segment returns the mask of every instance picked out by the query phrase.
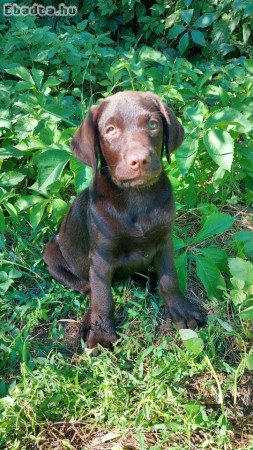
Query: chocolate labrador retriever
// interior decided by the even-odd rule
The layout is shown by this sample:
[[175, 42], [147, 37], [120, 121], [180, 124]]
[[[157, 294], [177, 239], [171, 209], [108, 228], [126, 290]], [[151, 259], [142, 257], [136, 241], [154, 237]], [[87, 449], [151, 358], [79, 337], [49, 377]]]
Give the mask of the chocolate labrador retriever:
[[175, 210], [171, 185], [162, 166], [162, 154], [164, 148], [168, 162], [171, 154], [183, 141], [184, 131], [171, 109], [161, 102], [158, 96], [152, 93], [125, 91], [111, 96], [97, 106], [93, 106], [72, 140], [72, 151], [81, 161], [94, 168], [94, 177], [89, 188], [85, 189], [75, 200], [55, 236], [48, 242], [43, 255], [49, 271], [54, 278], [69, 288], [88, 294], [90, 299], [90, 306], [82, 322], [82, 332], [85, 336], [87, 348], [92, 348], [99, 344], [109, 348], [117, 338], [114, 325], [114, 306], [111, 291], [112, 281], [153, 266], [158, 277], [160, 290], [170, 317], [179, 328], [194, 328], [202, 323], [202, 316], [198, 308], [185, 299], [179, 291], [176, 271], [174, 266], [172, 240], [171, 236]]

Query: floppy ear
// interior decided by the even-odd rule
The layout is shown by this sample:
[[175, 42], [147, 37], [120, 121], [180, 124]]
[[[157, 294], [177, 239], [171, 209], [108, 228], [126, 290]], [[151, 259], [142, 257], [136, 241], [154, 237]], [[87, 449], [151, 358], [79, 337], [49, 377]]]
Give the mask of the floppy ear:
[[177, 119], [172, 109], [167, 106], [161, 102], [160, 105], [160, 110], [162, 114], [163, 118], [164, 134], [164, 143], [167, 159], [170, 163], [170, 153], [180, 146], [184, 139], [184, 131], [183, 127]]
[[89, 111], [88, 115], [82, 124], [76, 132], [72, 140], [71, 145], [71, 149], [75, 156], [86, 164], [93, 167], [93, 169], [96, 169], [97, 163], [97, 120], [98, 106], [92, 106]]

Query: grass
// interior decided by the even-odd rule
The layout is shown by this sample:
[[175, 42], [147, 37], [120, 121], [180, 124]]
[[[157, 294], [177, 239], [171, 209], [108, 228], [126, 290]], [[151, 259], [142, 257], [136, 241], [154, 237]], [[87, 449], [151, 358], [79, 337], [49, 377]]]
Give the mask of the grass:
[[[5, 52], [0, 61], [0, 169], [0, 233], [0, 283], [0, 450], [49, 450], [53, 449], [92, 450], [253, 450], [252, 370], [253, 366], [252, 342], [253, 298], [251, 270], [253, 218], [250, 208], [252, 201], [252, 64], [248, 31], [250, 17], [244, 7], [240, 8], [231, 0], [224, 7], [212, 10], [218, 17], [198, 33], [206, 35], [206, 47], [190, 40], [186, 52], [177, 49], [181, 36], [168, 40], [167, 17], [182, 25], [194, 9], [193, 19], [186, 29], [197, 26], [195, 20], [213, 9], [204, 3], [199, 7], [190, 2], [171, 2], [172, 10], [160, 1], [150, 9], [145, 2], [121, 0], [119, 6], [120, 14], [135, 3], [139, 13], [124, 24], [119, 20], [115, 30], [115, 10], [109, 12], [106, 1], [90, 2], [91, 8], [71, 19], [20, 17], [2, 19], [0, 40]], [[45, 242], [53, 235], [72, 198], [89, 184], [92, 171], [73, 158], [67, 150], [75, 129], [87, 113], [89, 105], [122, 89], [132, 89], [156, 92], [165, 103], [171, 105], [184, 127], [186, 136], [184, 144], [172, 157], [172, 165], [165, 164], [176, 194], [178, 213], [175, 229], [177, 262], [182, 286], [188, 275], [187, 298], [204, 305], [209, 314], [207, 326], [198, 331], [198, 337], [184, 342], [183, 337], [164, 316], [159, 295], [151, 293], [148, 287], [128, 280], [114, 287], [118, 340], [112, 353], [101, 348], [97, 357], [86, 354], [78, 335], [78, 323], [88, 307], [87, 300], [51, 279], [41, 258]], [[236, 30], [229, 32], [235, 17], [239, 20]], [[146, 15], [142, 13], [141, 3], [145, 3]], [[252, 231], [237, 235], [240, 230]]]
[[[97, 357], [86, 354], [83, 350], [78, 335], [78, 322], [87, 307], [87, 300], [52, 280], [41, 261], [44, 229], [37, 237], [29, 234], [29, 229], [24, 227], [18, 236], [14, 230], [7, 237], [3, 257], [22, 273], [22, 277], [15, 279], [6, 297], [1, 300], [2, 342], [1, 346], [0, 369], [3, 376], [0, 386], [2, 418], [0, 440], [0, 449], [50, 449], [115, 450], [248, 449], [252, 448], [253, 415], [252, 400], [252, 379], [249, 372], [242, 363], [244, 354], [250, 350], [250, 333], [234, 313], [225, 297], [216, 302], [207, 301], [203, 288], [192, 271], [187, 297], [203, 301], [209, 313], [208, 325], [198, 332], [204, 343], [204, 350], [196, 356], [186, 349], [178, 333], [164, 316], [162, 312], [162, 303], [158, 295], [151, 294], [146, 288], [127, 280], [113, 288], [116, 305], [116, 323], [120, 338], [112, 353], [101, 348]], [[234, 229], [245, 229], [251, 225], [243, 211], [238, 211]], [[193, 227], [198, 227], [198, 218], [193, 219], [190, 214], [178, 218], [177, 224], [182, 228], [190, 219]], [[232, 230], [218, 244], [228, 249]]]

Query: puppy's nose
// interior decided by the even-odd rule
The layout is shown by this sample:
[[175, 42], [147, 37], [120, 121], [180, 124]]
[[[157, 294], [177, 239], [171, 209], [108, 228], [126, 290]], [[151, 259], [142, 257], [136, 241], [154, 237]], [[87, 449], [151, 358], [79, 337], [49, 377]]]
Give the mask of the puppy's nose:
[[137, 171], [142, 169], [144, 165], [148, 164], [150, 161], [150, 157], [146, 154], [132, 154], [128, 159], [128, 164], [131, 168], [132, 169]]

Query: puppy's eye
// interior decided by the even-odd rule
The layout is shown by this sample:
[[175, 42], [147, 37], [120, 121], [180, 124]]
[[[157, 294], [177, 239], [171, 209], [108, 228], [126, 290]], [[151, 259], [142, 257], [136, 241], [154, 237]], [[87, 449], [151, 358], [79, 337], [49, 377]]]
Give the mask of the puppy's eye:
[[112, 135], [116, 133], [116, 129], [115, 127], [111, 125], [112, 126], [108, 126], [106, 129], [106, 134]]
[[157, 130], [159, 127], [159, 123], [158, 121], [154, 119], [150, 119], [148, 123], [148, 128], [153, 131], [153, 130]]

